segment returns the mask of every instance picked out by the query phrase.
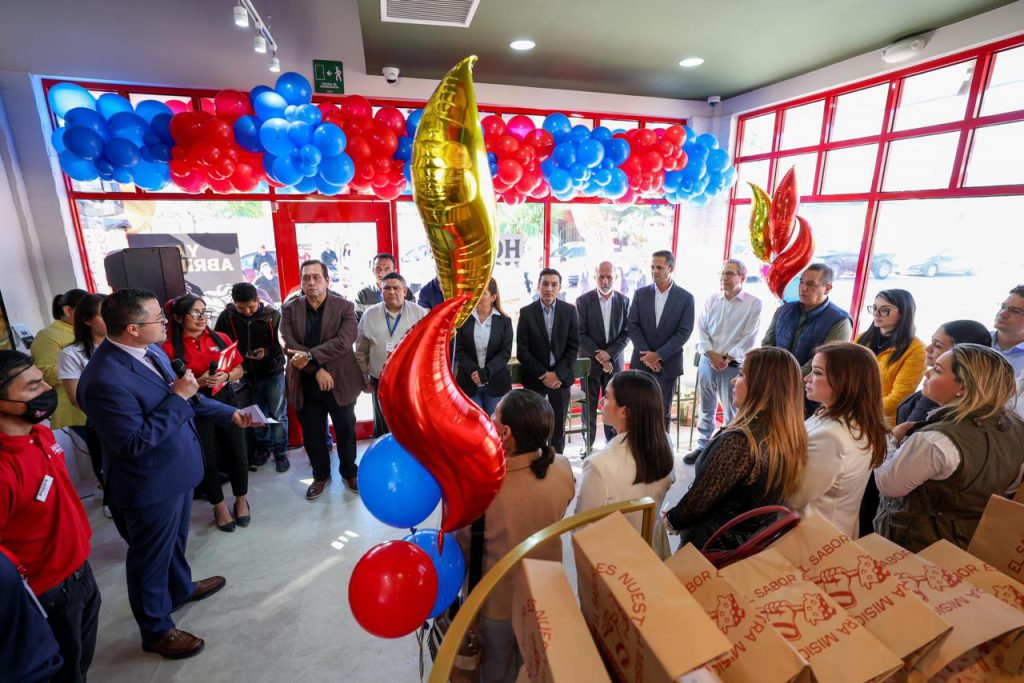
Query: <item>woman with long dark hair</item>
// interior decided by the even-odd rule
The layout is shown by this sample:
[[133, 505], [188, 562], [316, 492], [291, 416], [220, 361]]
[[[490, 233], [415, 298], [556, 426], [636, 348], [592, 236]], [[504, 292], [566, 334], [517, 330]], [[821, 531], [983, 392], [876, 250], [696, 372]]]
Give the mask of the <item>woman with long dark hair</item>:
[[54, 322], [37, 333], [31, 345], [30, 350], [34, 365], [43, 372], [44, 381], [56, 389], [58, 398], [58, 405], [50, 420], [50, 429], [57, 430], [66, 427], [80, 427], [86, 425], [86, 415], [70, 401], [58, 374], [59, 351], [74, 343], [74, 330], [73, 326], [74, 310], [79, 301], [89, 295], [85, 290], [75, 288], [54, 297], [51, 306]]
[[860, 506], [871, 472], [883, 462], [886, 454], [888, 429], [882, 410], [881, 380], [874, 355], [865, 347], [847, 342], [830, 342], [818, 348], [812, 360], [812, 370], [804, 380], [807, 398], [821, 405], [805, 423], [808, 435], [808, 458], [799, 489], [788, 501], [789, 506], [807, 513], [819, 513], [852, 539], [858, 537]]
[[[237, 401], [230, 383], [241, 378], [244, 373], [241, 354], [233, 353], [225, 371], [217, 369], [221, 355], [230, 342], [227, 337], [211, 329], [208, 324], [208, 314], [205, 301], [193, 295], [184, 295], [168, 303], [166, 310], [169, 327], [168, 339], [163, 343], [163, 349], [171, 359], [181, 359], [193, 373], [204, 395], [237, 408]], [[233, 425], [225, 427], [197, 417], [195, 422], [205, 457], [205, 469], [202, 489], [214, 509], [215, 522], [220, 531], [233, 532], [237, 526], [248, 526], [252, 517], [247, 499], [248, 475], [247, 448], [242, 430]], [[228, 475], [235, 500], [233, 509], [229, 510], [224, 500], [223, 487], [220, 477], [220, 469]]]
[[923, 342], [916, 338], [915, 318], [916, 304], [911, 293], [902, 289], [881, 290], [867, 310], [873, 317], [872, 324], [857, 338], [857, 343], [868, 348], [875, 354], [881, 374], [883, 399], [883, 411], [891, 427], [895, 425], [898, 405], [915, 391], [925, 367], [925, 350]]
[[[503, 397], [494, 411], [494, 423], [507, 455], [507, 472], [501, 488], [483, 517], [484, 529], [482, 575], [487, 573], [509, 550], [530, 536], [562, 518], [575, 493], [575, 482], [570, 464], [564, 456], [556, 454], [550, 443], [555, 417], [548, 401], [534, 392], [515, 388]], [[482, 641], [481, 680], [513, 683], [518, 667], [518, 651], [512, 624], [512, 601], [515, 578], [514, 572], [497, 585], [483, 605], [478, 623]], [[531, 558], [562, 562], [561, 543], [547, 543], [529, 554]], [[471, 543], [470, 527], [457, 531], [458, 542], [468, 556]]]
[[456, 333], [455, 339], [456, 383], [469, 397], [489, 415], [493, 412], [499, 401], [511, 388], [512, 383], [508, 363], [511, 357], [514, 333], [511, 320], [503, 310], [496, 281], [492, 277], [488, 286], [470, 317]]
[[[664, 429], [663, 410], [660, 389], [651, 375], [640, 371], [632, 370], [615, 374], [607, 387], [603, 412], [604, 423], [616, 429], [618, 433], [603, 450], [584, 460], [581, 485], [576, 508], [577, 513], [612, 503], [648, 496], [656, 500], [656, 510], [660, 510], [666, 494], [673, 482], [673, 451]], [[665, 558], [670, 554], [667, 535], [662, 523], [655, 530], [654, 548]], [[641, 532], [642, 513], [632, 513], [626, 518]]]
[[1000, 353], [991, 348], [974, 344], [958, 344], [937, 358], [933, 367], [926, 374], [922, 393], [940, 406], [924, 423], [915, 424], [893, 455], [874, 473], [882, 498], [874, 524], [875, 531], [914, 553], [939, 540], [947, 540], [964, 549], [968, 546], [991, 494], [1007, 495], [1019, 486], [1024, 462], [1024, 422], [1007, 406], [1017, 394], [1013, 368]]
[[[804, 405], [800, 367], [795, 357], [786, 350], [774, 347], [760, 347], [747, 353], [739, 374], [733, 381], [735, 406], [739, 409], [733, 420], [715, 435], [706, 447], [697, 465], [693, 485], [678, 504], [665, 515], [670, 527], [681, 534], [681, 545], [689, 541], [699, 548], [724, 524], [740, 514], [765, 505], [781, 504], [796, 492], [801, 482], [807, 455], [807, 436], [803, 421]], [[757, 522], [739, 525], [720, 539], [724, 547], [736, 547], [759, 529]]]

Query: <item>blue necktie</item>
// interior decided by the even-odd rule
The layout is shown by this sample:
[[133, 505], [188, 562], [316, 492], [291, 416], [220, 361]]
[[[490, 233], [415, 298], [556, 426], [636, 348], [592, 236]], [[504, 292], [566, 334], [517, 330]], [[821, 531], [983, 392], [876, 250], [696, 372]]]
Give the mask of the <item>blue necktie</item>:
[[165, 381], [170, 382], [175, 381], [168, 374], [160, 360], [158, 355], [153, 351], [151, 349], [147, 348], [145, 355], [153, 364]]

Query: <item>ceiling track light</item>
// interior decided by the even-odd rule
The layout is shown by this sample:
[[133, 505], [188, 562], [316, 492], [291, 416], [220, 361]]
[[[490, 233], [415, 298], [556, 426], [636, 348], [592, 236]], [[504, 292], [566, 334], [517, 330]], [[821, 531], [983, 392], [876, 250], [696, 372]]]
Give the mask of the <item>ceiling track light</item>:
[[269, 70], [272, 72], [277, 73], [281, 71], [280, 62], [276, 54], [271, 57], [269, 64]]
[[253, 44], [253, 48], [256, 53], [265, 54], [270, 52], [273, 56], [270, 64], [278, 63], [276, 55], [279, 46], [271, 34], [269, 27], [259, 14], [251, 0], [237, 0], [237, 4], [234, 10], [235, 23], [240, 27], [247, 27], [251, 18], [256, 33]]
[[253, 48], [256, 53], [263, 54], [267, 54], [267, 42], [263, 35], [258, 33], [254, 38]]
[[241, 4], [239, 4], [234, 7], [234, 21], [235, 25], [241, 28], [249, 28], [249, 15], [247, 9]]

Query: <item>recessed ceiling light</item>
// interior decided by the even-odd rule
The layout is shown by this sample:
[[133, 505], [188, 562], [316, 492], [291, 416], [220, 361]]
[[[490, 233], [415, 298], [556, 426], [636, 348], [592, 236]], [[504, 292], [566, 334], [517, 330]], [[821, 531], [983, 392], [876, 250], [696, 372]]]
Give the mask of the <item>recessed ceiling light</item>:
[[699, 57], [688, 57], [683, 59], [679, 62], [679, 66], [687, 68], [691, 68], [699, 66], [704, 63], [704, 59]]
[[512, 41], [509, 45], [509, 47], [514, 50], [521, 51], [525, 51], [533, 49], [536, 45], [534, 41], [527, 39], [520, 39]]

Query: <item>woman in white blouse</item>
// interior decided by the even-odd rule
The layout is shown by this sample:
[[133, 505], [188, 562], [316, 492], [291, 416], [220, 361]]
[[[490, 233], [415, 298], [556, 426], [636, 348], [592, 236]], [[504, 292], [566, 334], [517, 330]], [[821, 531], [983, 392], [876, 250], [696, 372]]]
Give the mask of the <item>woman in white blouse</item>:
[[812, 359], [812, 369], [805, 379], [805, 391], [808, 399], [822, 404], [805, 423], [808, 435], [808, 455], [800, 490], [788, 501], [790, 506], [806, 514], [819, 513], [852, 539], [859, 536], [859, 512], [862, 498], [872, 470], [883, 462], [886, 451], [887, 426], [882, 407], [882, 388], [876, 357], [867, 347], [847, 342], [832, 342], [819, 347]]
[[[616, 374], [611, 380], [606, 392], [602, 414], [605, 424], [616, 429], [618, 433], [603, 450], [584, 460], [581, 485], [576, 508], [577, 513], [612, 503], [650, 496], [656, 501], [656, 511], [660, 512], [666, 494], [673, 482], [673, 452], [664, 429], [662, 400], [659, 387], [651, 375], [638, 371], [627, 371]], [[670, 554], [667, 532], [658, 514], [654, 542], [654, 549], [665, 559]], [[641, 532], [642, 513], [636, 512], [626, 517]]]
[[511, 357], [514, 336], [511, 319], [503, 311], [496, 282], [492, 277], [488, 286], [470, 317], [456, 333], [455, 346], [456, 382], [466, 395], [489, 415], [493, 414], [501, 398], [511, 390], [512, 382], [508, 364]]

